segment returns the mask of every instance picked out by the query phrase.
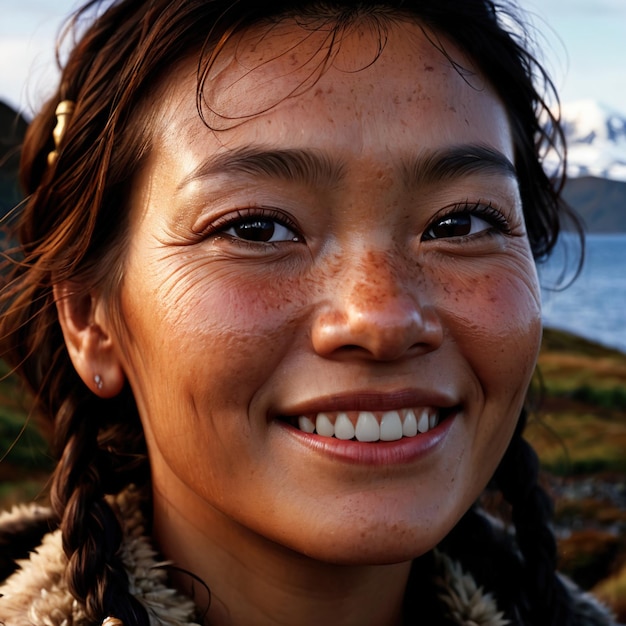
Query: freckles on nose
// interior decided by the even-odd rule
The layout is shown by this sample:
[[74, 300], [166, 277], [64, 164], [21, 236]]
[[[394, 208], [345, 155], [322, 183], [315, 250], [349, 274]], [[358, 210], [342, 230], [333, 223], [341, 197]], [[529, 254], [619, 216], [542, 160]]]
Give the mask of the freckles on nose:
[[374, 273], [365, 275], [361, 280], [353, 284], [345, 296], [345, 308], [344, 315], [345, 321], [353, 325], [355, 331], [361, 331], [369, 326], [387, 334], [389, 338], [396, 333], [402, 333], [408, 325], [421, 322], [420, 312], [415, 298], [408, 286], [404, 289], [394, 280], [386, 279]]
[[396, 259], [396, 255], [368, 251], [355, 263], [349, 265], [353, 268], [352, 276], [347, 277], [352, 283], [352, 294], [355, 299], [360, 299], [367, 304], [380, 304], [387, 299], [401, 296], [407, 294], [423, 282], [423, 277], [419, 275], [419, 267], [416, 272], [413, 267], [409, 271], [408, 267], [400, 269], [401, 263]]
[[416, 345], [434, 347], [440, 343], [442, 332], [440, 324], [432, 310], [419, 297], [420, 285], [424, 279], [416, 275], [410, 276], [396, 267], [385, 255], [367, 252], [357, 261], [343, 260], [343, 270], [334, 274], [327, 284], [328, 293], [317, 315], [312, 337], [319, 353], [330, 353], [340, 348], [360, 348], [376, 358], [383, 359], [397, 358]]

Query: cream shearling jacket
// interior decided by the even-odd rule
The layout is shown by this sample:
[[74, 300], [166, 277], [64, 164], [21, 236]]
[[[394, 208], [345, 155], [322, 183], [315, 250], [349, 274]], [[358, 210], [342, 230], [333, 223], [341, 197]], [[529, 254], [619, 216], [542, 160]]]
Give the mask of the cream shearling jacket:
[[[97, 626], [87, 619], [81, 606], [70, 594], [63, 579], [67, 561], [62, 548], [60, 530], [46, 533], [38, 547], [27, 558], [17, 562], [18, 568], [0, 586], [0, 625], [5, 626]], [[166, 572], [143, 529], [143, 520], [139, 511], [138, 496], [131, 491], [115, 499], [124, 534], [122, 557], [128, 573], [132, 594], [144, 605], [150, 617], [151, 626], [197, 626], [195, 608], [192, 601], [168, 586]], [[442, 608], [449, 623], [465, 626], [504, 626], [511, 623], [504, 619], [492, 595], [479, 587], [470, 573], [463, 571], [461, 565], [444, 554], [438, 553], [435, 560], [438, 569], [436, 581]], [[16, 536], [26, 528], [48, 519], [51, 512], [44, 508], [35, 506], [21, 506], [0, 515], [0, 551], [12, 535]], [[607, 612], [589, 595], [576, 590], [574, 603], [578, 615], [577, 626], [610, 626], [614, 624]]]

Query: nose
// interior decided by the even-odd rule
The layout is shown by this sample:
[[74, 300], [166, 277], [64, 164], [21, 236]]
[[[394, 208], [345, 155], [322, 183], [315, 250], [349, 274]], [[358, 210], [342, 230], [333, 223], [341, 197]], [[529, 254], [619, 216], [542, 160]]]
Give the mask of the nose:
[[436, 350], [442, 344], [443, 328], [437, 309], [429, 300], [429, 289], [425, 284], [419, 268], [412, 272], [407, 269], [401, 270], [388, 255], [369, 252], [361, 258], [343, 258], [340, 270], [327, 281], [327, 293], [315, 316], [312, 331], [312, 343], [316, 352], [325, 357], [335, 358], [356, 355], [374, 360], [389, 361]]

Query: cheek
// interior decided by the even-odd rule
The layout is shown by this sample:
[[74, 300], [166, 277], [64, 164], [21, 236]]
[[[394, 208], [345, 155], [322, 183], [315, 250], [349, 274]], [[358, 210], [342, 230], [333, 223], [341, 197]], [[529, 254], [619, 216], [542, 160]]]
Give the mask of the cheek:
[[[258, 454], [265, 436], [261, 421], [251, 419], [260, 392], [294, 341], [295, 327], [295, 281], [287, 282], [270, 273], [228, 271], [197, 261], [186, 266], [181, 259], [178, 271], [169, 266], [169, 272], [147, 272], [150, 280], [129, 282], [125, 287], [122, 310], [130, 343], [127, 360], [127, 372], [139, 409], [154, 464], [163, 462], [179, 476], [195, 477], [219, 498], [221, 491], [212, 486], [224, 484], [224, 476], [242, 476], [241, 459]], [[257, 441], [260, 445], [250, 448], [249, 440]], [[198, 458], [206, 458], [207, 462], [198, 463]]]
[[[480, 491], [492, 476], [509, 443], [520, 415], [535, 366], [541, 340], [541, 315], [539, 289], [532, 261], [520, 263], [515, 259], [502, 258], [495, 262], [483, 263], [479, 272], [459, 272], [441, 290], [440, 310], [448, 333], [449, 343], [467, 366], [473, 389], [473, 400], [463, 434], [460, 438], [457, 453], [470, 490], [478, 487]], [[472, 497], [477, 497], [477, 491], [472, 493]]]
[[279, 360], [293, 340], [297, 325], [294, 310], [302, 305], [296, 300], [299, 293], [296, 281], [283, 281], [279, 275], [255, 271], [251, 266], [246, 272], [234, 271], [197, 260], [181, 259], [175, 267], [172, 263], [165, 271], [144, 272], [150, 280], [126, 284], [122, 301], [122, 311], [132, 348], [127, 358], [130, 382], [147, 401], [146, 393], [154, 396], [152, 401], [162, 401], [163, 396], [174, 398], [174, 384], [179, 398], [187, 399], [190, 404], [203, 395], [210, 397], [212, 406], [224, 406], [231, 402], [239, 406], [245, 401], [245, 391], [250, 393], [266, 378], [274, 363]]
[[480, 264], [477, 271], [459, 273], [442, 289], [445, 295], [441, 307], [447, 320], [447, 329], [472, 366], [482, 385], [490, 388], [498, 386], [510, 393], [524, 394], [533, 372], [541, 340], [541, 315], [540, 294], [534, 265], [531, 259], [511, 257]]

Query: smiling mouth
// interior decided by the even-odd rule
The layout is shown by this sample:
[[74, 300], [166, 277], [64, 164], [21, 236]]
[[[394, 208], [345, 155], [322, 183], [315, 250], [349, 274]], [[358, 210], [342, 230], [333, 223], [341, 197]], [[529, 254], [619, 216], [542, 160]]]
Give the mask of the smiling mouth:
[[417, 407], [386, 411], [357, 411], [323, 412], [308, 416], [303, 415], [286, 419], [291, 425], [308, 434], [315, 434], [322, 437], [359, 441], [360, 442], [395, 441], [405, 438], [410, 438], [427, 433], [456, 411], [459, 407], [451, 408]]

